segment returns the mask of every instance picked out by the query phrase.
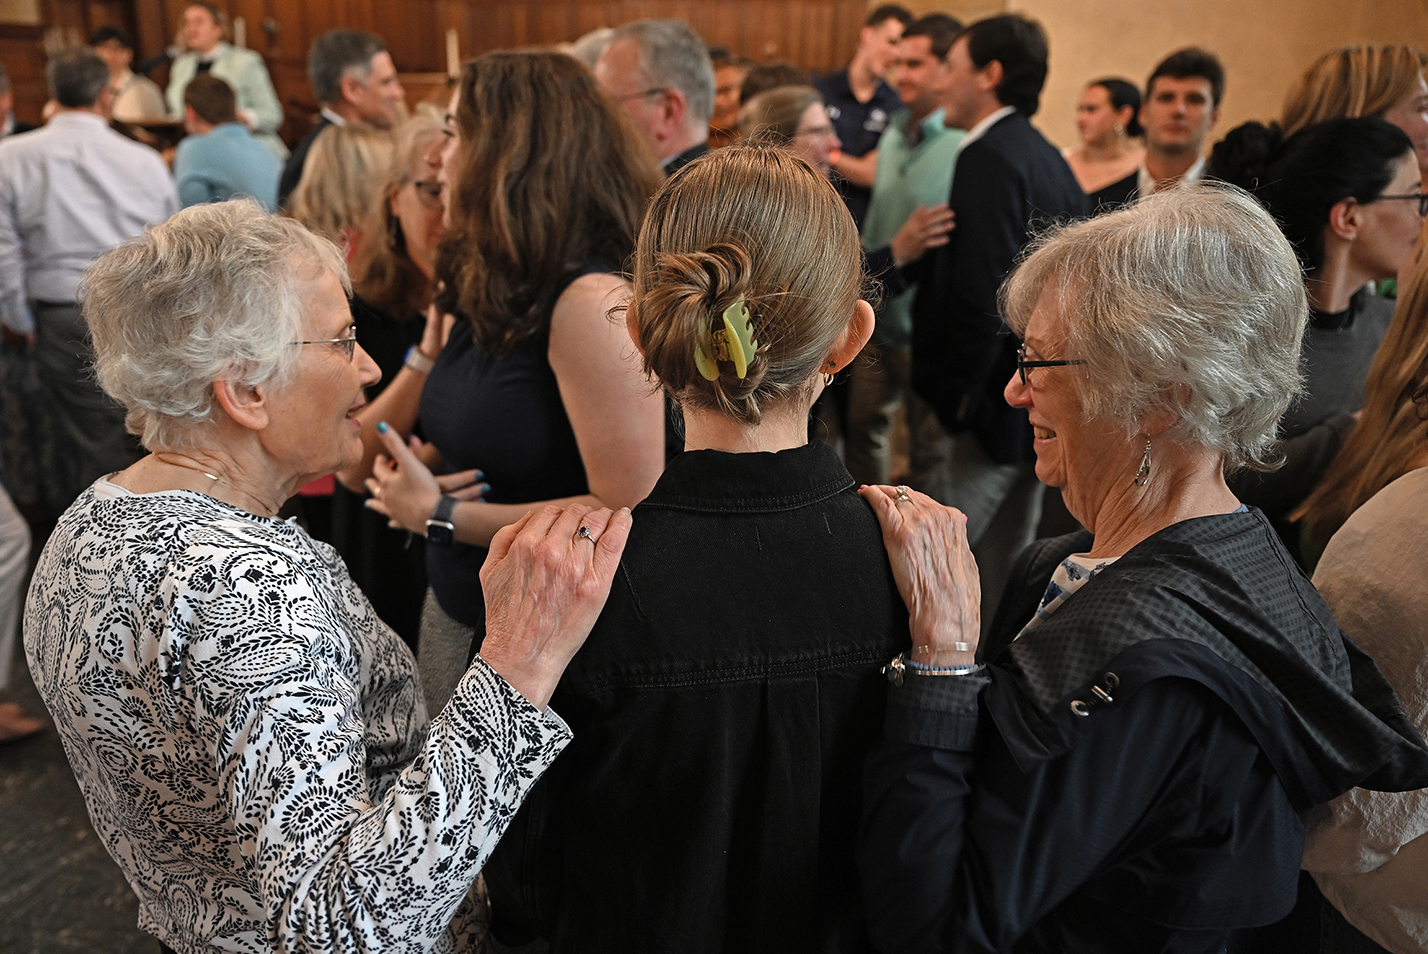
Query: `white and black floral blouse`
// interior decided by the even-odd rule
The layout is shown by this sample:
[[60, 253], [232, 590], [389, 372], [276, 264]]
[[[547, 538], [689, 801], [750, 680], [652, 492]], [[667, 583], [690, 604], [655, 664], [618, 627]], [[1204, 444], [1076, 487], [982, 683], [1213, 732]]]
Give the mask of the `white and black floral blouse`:
[[571, 737], [554, 712], [541, 713], [480, 661], [464, 677], [449, 705], [428, 725], [411, 653], [375, 615], [334, 552], [290, 522], [261, 518], [194, 492], [134, 494], [101, 479], [63, 515], [41, 557], [27, 601], [24, 635], [31, 671], [60, 732], [96, 829], [140, 898], [140, 926], [179, 951], [467, 951], [481, 947], [485, 912], [475, 885], [480, 868], [530, 787]]

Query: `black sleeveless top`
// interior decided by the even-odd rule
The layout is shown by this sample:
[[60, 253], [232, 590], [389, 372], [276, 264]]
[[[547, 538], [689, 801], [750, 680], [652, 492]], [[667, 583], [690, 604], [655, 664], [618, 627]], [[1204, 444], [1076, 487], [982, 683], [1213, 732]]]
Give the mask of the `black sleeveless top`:
[[[447, 472], [478, 468], [491, 488], [485, 498], [492, 503], [521, 503], [586, 494], [588, 486], [582, 459], [547, 356], [549, 313], [541, 332], [501, 358], [490, 355], [475, 340], [472, 322], [458, 319], [423, 388], [419, 420], [428, 440], [442, 453]], [[427, 546], [427, 571], [435, 598], [446, 614], [477, 630], [474, 649], [478, 648], [484, 629], [484, 600], [478, 576], [488, 548], [456, 543], [448, 547]], [[585, 274], [615, 271], [608, 265], [592, 262], [564, 274], [549, 296], [548, 313], [568, 286]]]

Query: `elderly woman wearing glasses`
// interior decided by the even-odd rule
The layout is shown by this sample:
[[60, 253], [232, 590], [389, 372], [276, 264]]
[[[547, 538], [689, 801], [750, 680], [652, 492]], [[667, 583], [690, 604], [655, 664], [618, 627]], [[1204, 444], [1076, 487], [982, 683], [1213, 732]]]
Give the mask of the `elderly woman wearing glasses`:
[[1006, 400], [1030, 414], [1040, 479], [1062, 489], [1068, 508], [1091, 532], [1038, 542], [1019, 559], [987, 639], [979, 642], [979, 588], [960, 513], [904, 488], [865, 488], [879, 516], [911, 622], [912, 648], [887, 667], [893, 681], [882, 744], [868, 765], [862, 881], [873, 938], [887, 951], [1220, 951], [1230, 929], [1274, 921], [1292, 908], [1303, 843], [1300, 814], [1355, 785], [1396, 791], [1428, 785], [1428, 753], [1373, 662], [1344, 637], [1323, 601], [1293, 565], [1263, 514], [1242, 506], [1225, 484], [1227, 470], [1269, 464], [1277, 420], [1299, 387], [1298, 352], [1307, 317], [1304, 288], [1291, 247], [1262, 208], [1237, 189], [1204, 187], [1153, 195], [1125, 211], [1073, 225], [1044, 239], [1004, 289], [1004, 314], [1025, 343], [1022, 365], [1006, 386]]
[[544, 705], [599, 612], [630, 523], [626, 512], [546, 508], [497, 533], [482, 575], [491, 615], [483, 648], [443, 710], [428, 723], [411, 653], [376, 616], [332, 549], [275, 514], [297, 487], [355, 462], [362, 452], [356, 413], [378, 369], [356, 340], [340, 250], [290, 220], [267, 216], [253, 203], [231, 202], [190, 208], [98, 260], [86, 275], [85, 313], [92, 329], [99, 382], [119, 401], [151, 454], [128, 469], [95, 482], [62, 516], [40, 560], [26, 607], [25, 638], [30, 668], [54, 718], [99, 835], [140, 898], [140, 925], [176, 950], [478, 950], [484, 904], [478, 871], [529, 788], [570, 738], [568, 728]]

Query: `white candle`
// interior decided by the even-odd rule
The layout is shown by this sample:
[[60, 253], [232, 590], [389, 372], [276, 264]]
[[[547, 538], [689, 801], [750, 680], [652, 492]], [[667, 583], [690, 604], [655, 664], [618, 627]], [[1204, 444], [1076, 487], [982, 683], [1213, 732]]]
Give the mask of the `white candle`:
[[447, 71], [449, 76], [455, 77], [459, 75], [460, 60], [458, 35], [455, 28], [447, 28], [446, 33]]

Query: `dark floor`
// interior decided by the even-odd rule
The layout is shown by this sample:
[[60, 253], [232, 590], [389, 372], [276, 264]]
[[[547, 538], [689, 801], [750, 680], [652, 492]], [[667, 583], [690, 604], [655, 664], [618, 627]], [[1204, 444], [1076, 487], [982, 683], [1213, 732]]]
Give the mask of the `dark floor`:
[[[0, 743], [0, 886], [0, 951], [4, 954], [60, 954], [65, 951], [92, 954], [157, 954], [157, 942], [137, 929], [137, 899], [104, 849], [90, 824], [82, 798], [53, 728], [16, 742]], [[21, 658], [17, 659], [12, 687], [0, 692], [0, 701], [17, 701], [32, 715], [46, 715]]]

